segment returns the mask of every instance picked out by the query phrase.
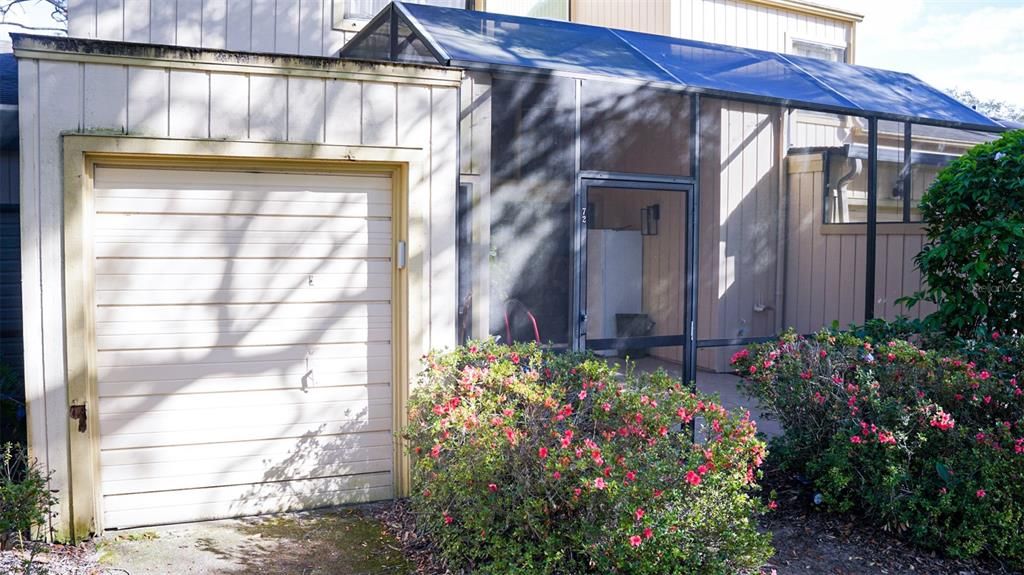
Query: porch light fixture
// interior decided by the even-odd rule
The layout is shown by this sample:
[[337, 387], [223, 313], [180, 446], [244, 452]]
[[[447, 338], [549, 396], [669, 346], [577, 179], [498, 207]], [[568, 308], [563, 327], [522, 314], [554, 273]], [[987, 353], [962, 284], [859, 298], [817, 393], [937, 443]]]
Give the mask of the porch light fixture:
[[658, 223], [660, 219], [660, 204], [654, 204], [641, 209], [641, 234], [645, 236], [654, 236], [658, 235]]

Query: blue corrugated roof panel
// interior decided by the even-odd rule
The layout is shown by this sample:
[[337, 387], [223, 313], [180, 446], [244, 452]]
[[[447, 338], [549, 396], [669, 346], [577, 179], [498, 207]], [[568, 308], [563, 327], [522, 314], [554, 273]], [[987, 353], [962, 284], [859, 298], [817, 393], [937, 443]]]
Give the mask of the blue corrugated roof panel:
[[910, 74], [786, 54], [786, 59], [813, 76], [836, 92], [842, 94], [864, 110], [909, 116], [939, 121], [981, 125], [997, 125], [992, 120]]
[[736, 94], [846, 108], [857, 107], [847, 99], [825, 88], [810, 75], [792, 65], [779, 55], [774, 53], [635, 32], [619, 31], [621, 37], [654, 62], [669, 72], [684, 86], [726, 94]]
[[549, 70], [585, 75], [600, 75], [654, 82], [677, 83], [673, 78], [625, 43], [609, 29], [560, 21], [504, 15], [415, 4], [405, 4], [404, 8], [419, 22], [455, 62]]
[[510, 67], [591, 77], [596, 76], [671, 85], [721, 96], [845, 113], [903, 119], [966, 127], [1000, 129], [1001, 125], [928, 85], [912, 75], [823, 60], [566, 22], [415, 4], [400, 5], [424, 38], [451, 59], [443, 64], [486, 67]]

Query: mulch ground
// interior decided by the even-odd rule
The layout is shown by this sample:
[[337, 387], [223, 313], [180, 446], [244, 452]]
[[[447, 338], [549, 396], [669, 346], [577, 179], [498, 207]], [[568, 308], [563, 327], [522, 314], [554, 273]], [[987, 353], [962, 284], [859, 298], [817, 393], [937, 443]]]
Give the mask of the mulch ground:
[[[795, 489], [781, 494], [779, 509], [762, 519], [762, 528], [772, 532], [776, 555], [760, 570], [760, 575], [902, 575], [909, 574], [932, 575], [1024, 575], [996, 561], [958, 560], [912, 547], [883, 532], [858, 526], [847, 520], [815, 511], [801, 501], [800, 492]], [[383, 509], [376, 515], [386, 529], [402, 546], [407, 556], [416, 566], [418, 575], [454, 575], [434, 553], [430, 542], [415, 532], [415, 517], [404, 500]]]
[[[1024, 575], [995, 560], [959, 560], [909, 546], [887, 533], [861, 526], [845, 518], [828, 515], [815, 510], [808, 494], [798, 486], [790, 487], [771, 481], [779, 496], [780, 509], [761, 519], [762, 528], [772, 532], [776, 554], [760, 571], [760, 575], [812, 574], [817, 575]], [[325, 529], [304, 530], [298, 535], [288, 532], [263, 534], [290, 540], [302, 541], [302, 545], [295, 546], [296, 560], [286, 566], [265, 556], [250, 556], [252, 571], [238, 571], [257, 573], [291, 573], [298, 564], [306, 565], [302, 572], [321, 572], [326, 563], [337, 563], [338, 557], [324, 551], [330, 549], [349, 557], [357, 547], [369, 556], [401, 552], [416, 575], [458, 575], [447, 569], [428, 541], [416, 532], [415, 517], [405, 500], [394, 503], [342, 508], [336, 514], [343, 518], [355, 514], [380, 525], [363, 531], [377, 533], [373, 537], [389, 541], [387, 550], [376, 541], [355, 546], [349, 536], [324, 536]], [[131, 569], [118, 568], [100, 560], [93, 544], [79, 546], [39, 545], [34, 555], [25, 551], [0, 551], [0, 574], [25, 573], [63, 575], [107, 575], [130, 573]], [[262, 521], [279, 530], [282, 519], [272, 516]], [[25, 562], [34, 558], [34, 565], [26, 571]], [[379, 571], [391, 573], [405, 572], [404, 568], [399, 571], [389, 569]]]

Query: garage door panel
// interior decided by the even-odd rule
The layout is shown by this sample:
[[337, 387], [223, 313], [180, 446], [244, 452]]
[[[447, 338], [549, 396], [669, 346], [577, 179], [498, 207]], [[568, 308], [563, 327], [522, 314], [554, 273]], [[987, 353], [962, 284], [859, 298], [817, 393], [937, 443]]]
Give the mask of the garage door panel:
[[[312, 272], [304, 274], [260, 274], [232, 275], [230, 281], [230, 288], [236, 290], [278, 289], [297, 290], [306, 290], [310, 288], [346, 290], [374, 288], [391, 289], [391, 273], [379, 273], [325, 274]], [[223, 289], [227, 282], [221, 274], [199, 274], [193, 275], [178, 274], [174, 275], [116, 275], [96, 276], [96, 291], [130, 291], [175, 290], [212, 290]], [[338, 297], [344, 297], [344, 291], [338, 291]]]
[[201, 348], [230, 342], [235, 346], [269, 346], [285, 344], [292, 345], [339, 344], [369, 341], [376, 342], [385, 342], [390, 340], [392, 335], [390, 326], [377, 328], [355, 329], [336, 329], [301, 331], [232, 331], [168, 333], [164, 334], [132, 334], [98, 337], [97, 344], [106, 348], [123, 350], [157, 348]]
[[226, 392], [201, 394], [177, 393], [162, 395], [107, 397], [100, 397], [100, 413], [105, 415], [124, 414], [151, 415], [155, 413], [225, 408], [274, 407], [317, 405], [338, 402], [367, 401], [387, 401], [391, 399], [391, 388], [387, 383], [361, 386], [312, 387], [281, 390], [241, 390]]
[[386, 499], [393, 496], [391, 473], [381, 473], [350, 476], [213, 488], [104, 497], [107, 523], [118, 525], [153, 525], [305, 509]]
[[200, 290], [183, 289], [175, 290], [123, 291], [97, 291], [95, 296], [97, 305], [119, 304], [152, 305], [202, 305], [225, 304], [262, 303], [278, 302], [283, 303], [312, 303], [342, 301], [357, 301], [378, 302], [390, 300], [391, 288], [327, 288], [301, 287], [292, 289], [238, 289]]
[[393, 439], [392, 434], [392, 183], [388, 175], [366, 174], [326, 175], [99, 167], [95, 172], [94, 232], [98, 413], [104, 517], [107, 528], [233, 516], [392, 496]]
[[[181, 309], [182, 313], [178, 316], [164, 318], [158, 316], [143, 322], [137, 321], [120, 321], [98, 322], [100, 328], [106, 336], [129, 335], [188, 334], [238, 332], [264, 332], [269, 333], [281, 331], [309, 331], [299, 330], [292, 319], [271, 317], [243, 318], [224, 318], [225, 313], [217, 313], [225, 307], [218, 306], [207, 314], [208, 319], [174, 319], [187, 314], [188, 309]], [[387, 328], [391, 326], [390, 312], [368, 317], [366, 314], [322, 318], [328, 329], [349, 330], [365, 330]]]
[[183, 229], [198, 232], [290, 232], [306, 234], [313, 232], [320, 233], [392, 233], [392, 224], [389, 218], [384, 217], [376, 219], [335, 217], [319, 215], [298, 218], [289, 216], [271, 215], [191, 214], [178, 214], [171, 216], [163, 214], [118, 213], [98, 213], [94, 221], [96, 230], [108, 236], [118, 233], [145, 230], [179, 232]]
[[[150, 379], [136, 381], [100, 382], [99, 393], [101, 397], [107, 397], [177, 393], [193, 393], [197, 394], [227, 392], [241, 390], [301, 389], [303, 385], [310, 385], [305, 372], [296, 371], [292, 373], [275, 373], [271, 375], [234, 377], [216, 377], [162, 380]], [[390, 383], [392, 375], [390, 361], [382, 369], [359, 372], [346, 371], [342, 372], [327, 372], [321, 368], [317, 372], [313, 385], [322, 386], [356, 386], [383, 383]]]
[[[103, 495], [108, 495], [188, 489], [256, 483], [275, 479], [286, 473], [290, 480], [332, 477], [357, 474], [390, 472], [392, 464], [393, 446], [368, 448], [353, 444], [341, 455], [332, 454], [328, 460], [315, 457], [308, 458], [294, 453], [280, 458], [256, 457], [236, 458], [223, 462], [165, 464], [154, 466], [134, 466], [130, 468], [104, 468], [102, 472], [105, 478]], [[180, 473], [186, 468], [189, 473]]]
[[391, 261], [348, 259], [315, 260], [258, 258], [244, 259], [220, 258], [176, 258], [172, 259], [102, 259], [96, 262], [95, 272], [98, 276], [125, 275], [155, 276], [198, 275], [218, 275], [230, 273], [232, 277], [252, 275], [304, 275], [313, 274], [348, 275], [361, 273], [390, 274], [392, 266]]
[[[300, 448], [292, 438], [282, 438], [196, 445], [154, 447], [138, 450], [108, 450], [101, 454], [100, 464], [102, 469], [124, 469], [140, 465], [158, 466], [162, 465], [173, 466], [187, 461], [204, 462], [210, 461], [215, 462], [238, 458], [266, 457], [272, 459], [283, 459], [294, 453], [297, 449], [308, 450], [325, 456], [356, 457], [347, 447], [353, 440], [368, 448], [393, 448], [394, 437], [388, 430], [358, 434], [334, 435], [314, 433], [305, 435]], [[126, 479], [125, 474], [111, 477]]]
[[389, 343], [348, 343], [344, 344], [324, 344], [313, 347], [288, 345], [245, 347], [228, 346], [199, 349], [172, 349], [116, 350], [100, 351], [97, 355], [97, 368], [112, 367], [145, 366], [229, 365], [241, 362], [289, 361], [298, 363], [307, 370], [316, 370], [320, 361], [338, 359], [380, 357], [391, 358], [391, 347]]
[[[309, 371], [305, 365], [291, 360], [274, 361], [270, 360], [215, 364], [155, 366], [149, 365], [122, 367], [112, 367], [98, 368], [98, 380], [108, 383], [121, 383], [125, 382], [191, 380], [255, 377], [277, 374], [300, 378]], [[319, 359], [316, 368], [316, 380], [336, 386], [335, 380], [343, 381], [349, 374], [353, 377], [361, 373], [392, 370], [392, 357], [356, 357], [355, 358]]]
[[101, 441], [101, 449], [147, 449], [156, 447], [196, 445], [223, 442], [240, 442], [281, 438], [290, 438], [296, 441], [311, 435], [330, 434], [345, 434], [390, 431], [392, 419], [389, 413], [388, 417], [339, 419], [312, 424], [304, 423], [268, 424], [250, 421], [246, 424], [234, 427], [211, 429], [177, 430], [170, 432], [138, 433], [126, 433], [114, 435], [103, 435]]
[[390, 302], [314, 302], [285, 304], [277, 303], [263, 304], [259, 303], [231, 304], [212, 306], [183, 306], [163, 305], [136, 306], [114, 305], [97, 307], [95, 314], [98, 327], [107, 322], [147, 323], [158, 320], [202, 321], [207, 320], [244, 320], [349, 318], [368, 317], [381, 317], [384, 313], [390, 319]]
[[322, 244], [235, 244], [200, 243], [190, 244], [169, 243], [129, 244], [114, 242], [109, 243], [100, 241], [95, 246], [95, 256], [101, 258], [292, 258], [316, 259], [335, 258], [340, 259], [363, 258], [390, 258], [392, 249], [388, 242], [361, 245], [356, 243]]
[[[136, 244], [141, 245], [170, 243], [179, 244], [219, 244], [238, 245], [243, 243], [250, 245], [276, 244], [283, 245], [320, 244], [331, 245], [341, 244], [364, 245], [390, 245], [392, 235], [389, 228], [375, 233], [364, 231], [334, 232], [320, 232], [311, 230], [302, 232], [264, 231], [219, 231], [191, 230], [182, 225], [173, 230], [105, 230], [96, 233], [96, 241], [103, 243]], [[177, 216], [163, 216], [168, 220], [175, 220]], [[358, 221], [366, 222], [365, 218]], [[389, 224], [385, 221], [380, 223]]]
[[[385, 417], [391, 414], [390, 398], [383, 400], [359, 400], [332, 402], [316, 402], [293, 405], [286, 408], [282, 406], [234, 407], [196, 409], [189, 411], [155, 411], [148, 413], [118, 413], [108, 414], [100, 413], [99, 422], [101, 433], [109, 435], [165, 432], [173, 433], [179, 430], [212, 430], [257, 424], [267, 425], [306, 424], [317, 425], [333, 421], [368, 420]], [[267, 439], [266, 435], [258, 439]]]
[[391, 202], [382, 198], [377, 199], [363, 194], [351, 194], [337, 198], [338, 202], [325, 208], [323, 202], [311, 201], [283, 201], [266, 199], [248, 200], [217, 199], [204, 196], [189, 198], [109, 197], [97, 193], [95, 200], [96, 210], [100, 213], [123, 213], [125, 201], [131, 201], [131, 213], [150, 214], [213, 214], [275, 216], [302, 216], [348, 218], [388, 218], [391, 214]]

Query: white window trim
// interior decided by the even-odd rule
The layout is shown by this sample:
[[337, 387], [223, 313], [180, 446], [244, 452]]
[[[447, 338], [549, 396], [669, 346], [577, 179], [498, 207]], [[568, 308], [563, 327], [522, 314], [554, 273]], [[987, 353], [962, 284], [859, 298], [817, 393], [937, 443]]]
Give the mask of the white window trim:
[[785, 32], [785, 43], [787, 54], [791, 54], [795, 55], [795, 43], [802, 43], [815, 45], [831, 49], [839, 49], [844, 51], [844, 63], [849, 63], [851, 54], [851, 47], [849, 43], [837, 43], [819, 39], [795, 35], [789, 32]]

